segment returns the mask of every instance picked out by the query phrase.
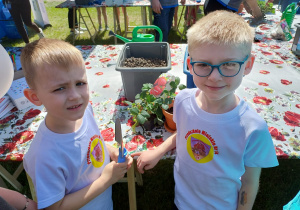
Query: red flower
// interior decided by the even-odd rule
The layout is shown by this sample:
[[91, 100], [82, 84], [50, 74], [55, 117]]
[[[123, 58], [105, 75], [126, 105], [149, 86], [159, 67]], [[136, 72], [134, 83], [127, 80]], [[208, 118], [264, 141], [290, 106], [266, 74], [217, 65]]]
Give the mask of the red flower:
[[15, 107], [9, 111], [12, 113], [17, 111], [19, 110]]
[[12, 114], [13, 115], [10, 115], [5, 118], [1, 120], [0, 119], [0, 124], [4, 124], [10, 121], [16, 117], [16, 116]]
[[87, 66], [86, 69], [91, 69], [93, 67]]
[[270, 48], [273, 49], [280, 49], [281, 47], [277, 45], [271, 45]]
[[116, 48], [114, 46], [110, 46], [105, 49], [107, 50], [114, 50]]
[[85, 65], [89, 65], [90, 63], [91, 62], [86, 62]]
[[179, 47], [179, 45], [171, 44], [170, 43], [170, 48], [173, 49], [178, 49]]
[[104, 62], [107, 62], [111, 60], [110, 58], [103, 58], [98, 61]]
[[264, 70], [260, 70], [259, 73], [264, 74], [269, 74], [271, 72]]
[[300, 109], [300, 104], [296, 104], [295, 106]]
[[300, 127], [300, 114], [295, 113], [295, 112], [294, 112], [289, 111], [285, 112], [284, 120], [287, 125], [295, 127], [295, 126]]
[[92, 48], [92, 46], [84, 45], [80, 48], [83, 50], [88, 50]]
[[98, 76], [100, 75], [103, 75], [103, 72], [98, 72], [94, 74]]
[[265, 51], [260, 51], [263, 53], [261, 54], [268, 55], [272, 55], [273, 53]]
[[129, 153], [130, 152], [133, 151], [137, 149], [137, 144], [134, 144], [136, 143], [129, 141], [131, 142], [126, 143], [125, 146], [125, 147]]
[[91, 58], [95, 58], [97, 56], [93, 55], [88, 56]]
[[165, 86], [167, 82], [167, 79], [164, 77], [160, 77], [155, 81], [154, 85]]
[[171, 57], [174, 57], [176, 55], [173, 53], [171, 53]]
[[144, 143], [145, 141], [145, 140], [144, 136], [141, 135], [137, 135], [133, 137], [131, 141], [132, 142], [138, 145], [140, 145]]
[[158, 96], [162, 93], [165, 88], [165, 86], [159, 87], [161, 86], [155, 86], [151, 88], [150, 93], [151, 95]]
[[16, 144], [22, 144], [32, 139], [33, 139], [34, 135], [33, 131], [23, 131], [19, 133], [12, 138], [12, 141], [16, 142]]
[[108, 129], [101, 130], [101, 134], [104, 139], [104, 141], [109, 141], [107, 142], [113, 141], [115, 136], [114, 131], [112, 128], [106, 128]]
[[281, 79], [281, 83], [285, 85], [289, 85], [292, 84], [292, 81], [288, 81], [288, 80]]
[[269, 99], [265, 97], [257, 96], [258, 97], [254, 97], [253, 100], [254, 103], [259, 104], [268, 105], [272, 103], [272, 100]]
[[262, 82], [257, 83], [261, 86], [269, 86], [269, 84]]
[[38, 109], [34, 109], [32, 108], [26, 112], [23, 117], [23, 121], [24, 120], [30, 119], [36, 116], [42, 112]]
[[120, 97], [115, 103], [116, 105], [123, 106], [127, 106], [129, 105], [125, 103], [126, 99], [125, 97]]
[[271, 135], [271, 136], [275, 137], [279, 135], [279, 133], [280, 133], [278, 129], [274, 127], [269, 127], [268, 129]]
[[266, 25], [262, 25], [258, 27], [262, 30], [269, 30], [271, 28], [264, 26]]
[[119, 55], [115, 53], [116, 54], [111, 54], [108, 56], [113, 57]]
[[174, 66], [178, 65], [179, 64], [173, 61], [171, 61], [171, 65]]
[[268, 47], [268, 45], [264, 43], [258, 43], [257, 45], [261, 47]]
[[16, 123], [17, 126], [22, 125], [26, 122], [26, 121], [22, 119], [23, 120], [18, 120]]
[[15, 148], [16, 144], [16, 142], [10, 142], [5, 144], [1, 146], [0, 147], [0, 154], [4, 154], [12, 152]]
[[275, 147], [276, 155], [278, 157], [282, 158], [283, 159], [287, 159], [288, 157], [288, 155], [282, 151], [279, 147]]
[[272, 63], [277, 64], [283, 64], [285, 62], [278, 60], [274, 59], [269, 61]]
[[135, 123], [132, 118], [131, 116], [130, 120], [129, 118], [126, 125], [129, 126], [133, 126]]
[[107, 88], [111, 87], [107, 84], [103, 86], [103, 88]]

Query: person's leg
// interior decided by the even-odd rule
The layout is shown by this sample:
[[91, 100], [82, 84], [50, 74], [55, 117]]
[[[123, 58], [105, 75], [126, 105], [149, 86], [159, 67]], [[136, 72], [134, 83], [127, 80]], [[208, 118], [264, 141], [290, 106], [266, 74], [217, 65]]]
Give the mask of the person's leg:
[[12, 1], [11, 4], [11, 8], [10, 12], [13, 19], [15, 23], [17, 29], [23, 40], [26, 44], [29, 43], [29, 39], [26, 31], [22, 20], [20, 11], [21, 9], [17, 3], [16, 1]]
[[73, 8], [69, 8], [68, 11], [68, 19], [69, 27], [71, 30], [72, 31], [76, 30], [74, 29], [78, 27], [77, 13], [77, 9], [75, 9], [75, 26], [73, 26], [73, 16], [74, 18], [73, 13]]
[[108, 30], [109, 28], [108, 27], [107, 16], [106, 7], [101, 7], [102, 13], [104, 19], [105, 25], [105, 29]]
[[[153, 10], [153, 14], [154, 18], [153, 24], [157, 26], [161, 29], [163, 36], [162, 42], [163, 41], [167, 41], [168, 37], [168, 13], [165, 11], [169, 9], [164, 8], [166, 9], [161, 10], [161, 14], [155, 13]], [[159, 33], [156, 31], [155, 41], [159, 41]]]
[[175, 12], [175, 8], [179, 8], [177, 7], [171, 7], [173, 8], [169, 8], [168, 19], [168, 37], [171, 30], [173, 23], [172, 25], [173, 21]]
[[97, 13], [98, 22], [99, 26], [99, 31], [102, 30], [102, 24], [101, 15], [101, 11], [100, 7], [96, 7]]
[[22, 1], [20, 12], [21, 10], [21, 16], [25, 25], [33, 29], [36, 33], [40, 33], [40, 29], [39, 28], [36, 24], [32, 22], [31, 17], [31, 8], [29, 0], [22, 0], [21, 3]]
[[178, 22], [178, 7], [179, 9], [178, 5], [176, 8], [175, 6], [174, 18], [174, 22], [173, 27], [175, 27], [176, 29]]
[[127, 23], [127, 26], [129, 26], [129, 17], [127, 13], [127, 11], [125, 11], [125, 7], [122, 7], [122, 11], [124, 15], [124, 18], [126, 14]]

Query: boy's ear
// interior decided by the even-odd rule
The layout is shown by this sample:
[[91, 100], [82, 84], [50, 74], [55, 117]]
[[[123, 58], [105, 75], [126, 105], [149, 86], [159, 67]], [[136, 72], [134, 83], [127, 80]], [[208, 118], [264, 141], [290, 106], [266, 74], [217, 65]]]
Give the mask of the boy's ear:
[[190, 72], [192, 75], [192, 65], [190, 64], [191, 60], [191, 58], [189, 55], [187, 58], [187, 65]]
[[25, 88], [27, 89], [23, 89], [25, 90], [23, 91], [26, 98], [32, 103], [37, 106], [41, 106], [42, 104], [42, 103], [39, 99], [36, 93], [33, 89]]
[[255, 57], [252, 53], [250, 56], [250, 57], [247, 62], [246, 65], [244, 72], [244, 75], [248, 75], [251, 71], [253, 67], [255, 59]]

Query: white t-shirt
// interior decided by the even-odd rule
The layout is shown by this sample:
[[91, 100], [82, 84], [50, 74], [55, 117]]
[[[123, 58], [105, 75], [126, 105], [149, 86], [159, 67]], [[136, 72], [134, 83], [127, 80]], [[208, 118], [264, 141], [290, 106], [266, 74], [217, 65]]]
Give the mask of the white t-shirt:
[[175, 100], [174, 109], [174, 120], [177, 125], [176, 150], [177, 155], [174, 166], [175, 192], [175, 203], [179, 209], [202, 209], [209, 210], [213, 209], [232, 210], [237, 208], [238, 194], [241, 187], [241, 182], [240, 177], [245, 173], [245, 166], [250, 167], [273, 167], [278, 165], [278, 162], [272, 140], [266, 123], [254, 110], [250, 109], [246, 102], [241, 99], [237, 107], [229, 112], [222, 114], [214, 114], [208, 113], [201, 109], [197, 104], [195, 96], [198, 89], [186, 89], [180, 92]]
[[[104, 168], [110, 161], [110, 157], [98, 127], [94, 120], [92, 108], [89, 104], [83, 118], [83, 122], [80, 128], [75, 133], [62, 134], [58, 134], [51, 131], [47, 128], [43, 120], [34, 139], [29, 149], [24, 158], [24, 168], [31, 178], [33, 182], [36, 191], [39, 209], [47, 207], [62, 199], [66, 195], [77, 191], [89, 185], [100, 176]], [[110, 186], [106, 191], [101, 194], [87, 204], [82, 209], [90, 210], [97, 209], [113, 209], [112, 194], [112, 190]]]

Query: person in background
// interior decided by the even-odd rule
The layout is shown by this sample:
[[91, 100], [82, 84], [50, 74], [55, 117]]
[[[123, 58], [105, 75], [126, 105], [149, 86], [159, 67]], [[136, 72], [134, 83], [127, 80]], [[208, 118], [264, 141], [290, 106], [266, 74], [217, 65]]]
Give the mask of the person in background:
[[194, 81], [196, 88], [182, 90], [176, 95], [173, 110], [173, 119], [176, 124], [177, 132], [173, 134], [155, 149], [133, 154], [131, 156], [138, 156], [137, 165], [139, 172], [153, 168], [168, 150], [176, 149], [176, 157], [174, 165], [175, 195], [175, 209], [227, 209], [248, 210], [252, 209], [258, 191], [261, 168], [276, 167], [278, 163], [272, 139], [266, 122], [240, 97], [234, 93], [242, 82], [243, 78], [251, 72], [255, 58], [251, 51], [254, 35], [254, 29], [240, 16], [229, 11], [219, 10], [210, 13], [198, 20], [187, 32], [188, 53], [187, 64]]
[[127, 155], [125, 163], [118, 163], [119, 150], [105, 143], [94, 118], [92, 106], [89, 102], [89, 89], [84, 60], [80, 51], [72, 45], [64, 41], [44, 38], [28, 44], [22, 51], [20, 59], [29, 88], [24, 90], [24, 96], [36, 106], [43, 105], [47, 111], [44, 121], [40, 124], [37, 132], [23, 161], [25, 170], [32, 180], [37, 196], [38, 208], [47, 210], [72, 209], [90, 210], [97, 209], [113, 209], [112, 192], [112, 185], [123, 177], [132, 163], [132, 158]]
[[206, 15], [211, 12], [218, 10], [225, 10], [234, 12], [238, 12], [240, 8], [241, 11], [240, 5], [243, 3], [245, 7], [247, 12], [251, 14], [254, 18], [261, 19], [263, 15], [262, 14], [260, 8], [258, 7], [257, 0], [206, 0], [204, 4], [204, 14]]
[[3, 210], [37, 210], [37, 203], [27, 197], [26, 195], [22, 195], [22, 194], [16, 191], [15, 191], [0, 187], [0, 209]]
[[40, 39], [41, 38], [45, 37], [43, 32], [41, 28], [39, 28], [36, 24], [32, 22], [31, 17], [31, 6], [29, 0], [4, 0], [4, 3], [7, 5], [11, 15], [15, 23], [16, 27], [24, 42], [27, 44], [29, 43], [29, 38], [26, 30], [24, 26], [24, 24], [28, 27], [32, 28], [38, 35]]
[[108, 30], [109, 30], [109, 29], [107, 21], [107, 16], [106, 7], [101, 7], [101, 10], [100, 7], [96, 7], [97, 11], [97, 15], [99, 27], [99, 29], [97, 30], [101, 31], [102, 29], [102, 25], [101, 12], [102, 9], [103, 20], [104, 18], [105, 28], [103, 29]]
[[[167, 42], [168, 40], [169, 33], [171, 29], [175, 10], [176, 7], [178, 7], [178, 0], [151, 0], [151, 5], [153, 12], [154, 19], [153, 24], [157, 26], [161, 29], [163, 36], [163, 37], [162, 41]], [[155, 41], [159, 41], [159, 32], [156, 31]], [[185, 4], [185, 0], [181, 0], [181, 4], [183, 5]]]
[[[73, 8], [68, 8], [68, 23], [70, 31], [71, 36], [73, 34], [80, 34], [85, 33], [83, 32], [87, 30], [87, 29], [83, 27], [80, 27], [80, 30], [78, 30], [79, 26], [78, 24], [77, 13], [77, 9], [75, 9], [75, 17], [74, 14]], [[74, 17], [75, 19], [75, 25], [73, 25], [74, 18], [73, 20]]]

